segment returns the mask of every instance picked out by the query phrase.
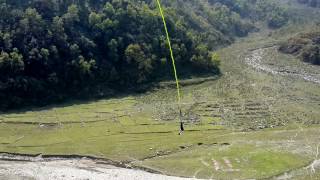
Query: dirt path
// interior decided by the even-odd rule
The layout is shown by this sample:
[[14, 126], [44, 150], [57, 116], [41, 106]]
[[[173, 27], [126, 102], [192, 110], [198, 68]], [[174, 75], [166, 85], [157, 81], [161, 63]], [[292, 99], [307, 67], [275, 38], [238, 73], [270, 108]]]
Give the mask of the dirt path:
[[90, 179], [99, 180], [104, 180], [108, 179], [117, 180], [147, 180], [151, 179], [156, 180], [187, 180], [187, 178], [174, 177], [158, 174], [154, 174], [139, 170], [122, 168], [117, 167], [109, 165], [98, 163], [92, 160], [84, 159], [72, 159], [68, 160], [64, 159], [56, 160], [49, 160], [33, 158], [28, 161], [18, 161], [16, 160], [12, 161], [8, 161], [0, 160], [0, 180], [13, 180], [17, 179], [36, 180], [40, 180], [44, 179], [51, 180], [92, 180]]
[[261, 49], [253, 50], [245, 59], [245, 63], [250, 66], [259, 71], [262, 71], [276, 75], [291, 76], [301, 78], [307, 81], [309, 81], [315, 83], [320, 84], [320, 78], [315, 75], [302, 71], [304, 70], [297, 71], [285, 69], [286, 70], [280, 69], [278, 69], [274, 67], [268, 66], [263, 64], [263, 56], [265, 52], [263, 51], [267, 48], [259, 48]]

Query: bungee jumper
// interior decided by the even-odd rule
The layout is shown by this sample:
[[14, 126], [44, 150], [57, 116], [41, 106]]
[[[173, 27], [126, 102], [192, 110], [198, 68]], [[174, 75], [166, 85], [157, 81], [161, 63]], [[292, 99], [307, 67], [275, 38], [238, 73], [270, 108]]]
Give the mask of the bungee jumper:
[[165, 18], [160, 1], [161, 0], [156, 0], [158, 5], [159, 10], [161, 15], [164, 27], [165, 32], [166, 34], [167, 42], [169, 47], [170, 55], [172, 62], [173, 69], [176, 83], [177, 92], [177, 96], [179, 112], [180, 128], [179, 136], [180, 134], [181, 136], [184, 131], [184, 125], [182, 117], [181, 102], [181, 95], [179, 81], [177, 73], [177, 69], [176, 68], [174, 56], [172, 48], [169, 34]]
[[181, 107], [180, 110], [179, 114], [180, 124], [180, 130], [179, 135], [183, 135], [182, 134], [184, 131], [184, 123], [182, 117], [183, 117], [182, 114]]

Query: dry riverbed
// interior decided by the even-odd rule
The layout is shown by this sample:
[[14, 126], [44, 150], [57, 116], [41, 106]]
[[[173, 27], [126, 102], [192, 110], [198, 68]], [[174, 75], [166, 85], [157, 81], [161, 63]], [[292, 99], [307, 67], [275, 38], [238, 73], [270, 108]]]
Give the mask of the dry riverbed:
[[185, 180], [189, 178], [184, 178], [161, 175], [162, 174], [155, 174], [139, 170], [122, 168], [113, 166], [87, 159], [53, 159], [31, 158], [27, 158], [28, 162], [20, 157], [13, 160], [0, 160], [0, 180], [14, 180], [18, 179], [31, 180], [44, 180], [42, 179], [51, 180], [89, 180], [87, 179], [104, 180], [108, 179], [117, 180], [142, 180], [146, 179], [161, 180]]

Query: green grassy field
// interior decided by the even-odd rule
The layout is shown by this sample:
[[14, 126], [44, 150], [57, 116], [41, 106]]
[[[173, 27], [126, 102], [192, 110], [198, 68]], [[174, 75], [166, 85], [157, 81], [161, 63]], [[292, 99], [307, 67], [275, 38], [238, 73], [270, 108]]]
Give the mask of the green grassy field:
[[[276, 44], [288, 37], [285, 32], [292, 34], [300, 30], [290, 27], [275, 32], [263, 31], [244, 39], [240, 39], [233, 45], [218, 51], [222, 59], [221, 67], [223, 75], [219, 78], [201, 79], [196, 78], [183, 82], [182, 90], [183, 94], [182, 107], [186, 124], [186, 131], [182, 136], [178, 136], [178, 113], [176, 101], [176, 90], [171, 86], [171, 82], [164, 83], [158, 88], [143, 94], [89, 102], [76, 102], [41, 108], [30, 108], [16, 112], [4, 113], [0, 115], [0, 151], [5, 152], [29, 154], [66, 155], [73, 154], [105, 158], [138, 168], [145, 168], [169, 175], [202, 178], [229, 179], [257, 179], [274, 178], [292, 172], [292, 179], [319, 179], [319, 170], [314, 173], [305, 168], [318, 158], [317, 154], [320, 143], [320, 85], [315, 83], [306, 81], [299, 77], [276, 75], [257, 70], [245, 64], [245, 58], [255, 49]], [[290, 69], [301, 68], [306, 72], [316, 74], [319, 68], [301, 63], [293, 57], [281, 54], [271, 48], [262, 55], [263, 63], [273, 67], [285, 67]]]

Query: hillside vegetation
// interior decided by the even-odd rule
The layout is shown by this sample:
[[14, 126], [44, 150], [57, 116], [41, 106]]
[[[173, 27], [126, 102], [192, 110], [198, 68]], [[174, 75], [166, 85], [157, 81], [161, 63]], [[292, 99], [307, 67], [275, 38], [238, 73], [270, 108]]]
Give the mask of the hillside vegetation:
[[[42, 105], [54, 101], [63, 100], [69, 97], [99, 97], [109, 95], [116, 91], [136, 87], [149, 82], [158, 81], [172, 76], [171, 64], [164, 34], [162, 22], [155, 2], [150, 0], [102, 0], [98, 1], [88, 0], [75, 1], [71, 0], [62, 1], [50, 0], [0, 0], [0, 109], [14, 108], [28, 104]], [[228, 1], [220, 0], [198, 1], [194, 0], [182, 1], [174, 1], [164, 0], [165, 9], [170, 33], [180, 76], [185, 76], [193, 74], [219, 74], [219, 59], [214, 58], [212, 51], [233, 42], [236, 37], [243, 36], [256, 29], [253, 24], [258, 21], [266, 21], [270, 27], [275, 28], [282, 26], [288, 21], [288, 13], [277, 4], [272, 1], [256, 0], [246, 0]]]
[[280, 48], [279, 49], [281, 52], [295, 55], [301, 59], [302, 61], [307, 62], [318, 65], [320, 65], [320, 31], [313, 31], [311, 32], [305, 33], [301, 33], [298, 35], [291, 38], [287, 41], [281, 44]]
[[314, 7], [320, 7], [320, 0], [297, 0], [299, 3], [309, 5], [307, 6]]

